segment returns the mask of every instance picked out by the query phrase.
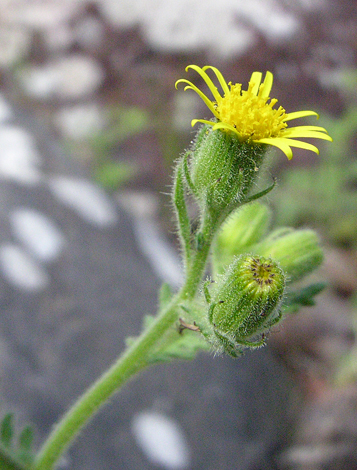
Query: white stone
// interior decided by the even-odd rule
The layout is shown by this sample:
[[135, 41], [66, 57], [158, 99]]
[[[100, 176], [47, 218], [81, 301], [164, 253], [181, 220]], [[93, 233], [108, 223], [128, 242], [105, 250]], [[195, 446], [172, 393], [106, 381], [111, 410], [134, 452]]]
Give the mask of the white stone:
[[98, 133], [105, 126], [105, 117], [103, 112], [96, 104], [85, 104], [83, 105], [77, 105], [60, 109], [56, 114], [54, 120], [57, 127], [64, 136], [71, 139], [83, 139], [94, 133]]
[[109, 21], [118, 26], [140, 25], [149, 43], [157, 49], [173, 51], [188, 51], [203, 49], [224, 57], [241, 54], [254, 45], [256, 38], [253, 27], [260, 31], [267, 39], [272, 41], [292, 37], [298, 30], [299, 22], [297, 17], [283, 9], [278, 0], [219, 0], [204, 0], [204, 8], [201, 0], [138, 0], [134, 2], [130, 0], [97, 0], [103, 13]]
[[66, 22], [78, 9], [85, 0], [60, 0], [1, 0], [1, 15], [2, 21], [6, 23], [25, 27], [38, 30], [49, 29], [62, 22]]
[[164, 415], [152, 412], [143, 412], [134, 416], [132, 422], [132, 432], [138, 444], [145, 453], [150, 461], [161, 466], [166, 469], [173, 470], [186, 469], [190, 464], [190, 451], [185, 436], [177, 423]]
[[285, 0], [287, 5], [296, 8], [296, 7], [301, 8], [310, 12], [319, 10], [325, 6], [326, 6], [326, 0]]
[[95, 91], [102, 83], [104, 76], [102, 69], [96, 61], [87, 56], [83, 56], [78, 54], [73, 54], [72, 56], [64, 57], [43, 66], [24, 68], [20, 74], [20, 80], [26, 92], [31, 96], [36, 98], [47, 99], [53, 97], [64, 99], [79, 99], [87, 96]]
[[23, 208], [18, 208], [11, 213], [9, 217], [13, 232], [16, 238], [24, 244], [31, 254], [42, 261], [49, 262], [55, 260], [59, 255], [63, 248], [65, 239], [63, 235], [50, 218], [33, 209]]
[[153, 221], [146, 217], [134, 219], [134, 230], [137, 242], [142, 252], [149, 260], [154, 271], [155, 271], [159, 278], [176, 288], [182, 285], [183, 279], [183, 274], [180, 268], [181, 264], [181, 260], [170, 244], [164, 239], [163, 235], [159, 229], [157, 222]]
[[6, 280], [15, 286], [30, 292], [34, 292], [42, 290], [47, 287], [50, 281], [49, 277], [46, 271], [37, 263], [21, 248], [14, 244], [8, 244], [0, 245], [0, 267]]
[[8, 125], [0, 127], [0, 177], [14, 180], [20, 183], [33, 185], [39, 183], [41, 176], [38, 166], [39, 166], [41, 159], [34, 141], [30, 134], [18, 127]]
[[114, 225], [117, 221], [117, 213], [115, 205], [103, 190], [89, 181], [82, 179], [63, 177], [54, 177], [49, 180], [49, 186], [54, 195], [64, 204], [74, 210], [84, 219], [88, 222], [99, 227], [105, 227]]

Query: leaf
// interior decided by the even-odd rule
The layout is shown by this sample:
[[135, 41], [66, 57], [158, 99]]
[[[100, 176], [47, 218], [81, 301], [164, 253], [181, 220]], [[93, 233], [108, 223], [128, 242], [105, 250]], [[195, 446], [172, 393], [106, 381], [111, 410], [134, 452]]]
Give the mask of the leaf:
[[4, 447], [9, 447], [11, 446], [14, 432], [13, 431], [13, 413], [7, 413], [4, 417], [1, 423], [0, 434], [0, 438], [1, 442], [6, 446]]
[[21, 450], [28, 451], [31, 449], [33, 441], [33, 430], [31, 426], [26, 426], [22, 431], [19, 436], [18, 443], [18, 445]]
[[0, 469], [3, 470], [27, 470], [27, 468], [23, 466], [20, 462], [17, 462], [16, 457], [12, 455], [12, 453], [8, 451], [8, 449], [1, 444], [0, 445]]
[[[144, 315], [142, 322], [143, 326], [142, 327], [142, 331], [144, 331], [154, 322], [155, 318], [153, 315]], [[131, 347], [135, 342], [138, 338], [138, 336], [132, 336], [125, 338], [125, 340], [124, 340], [127, 347]]]
[[30, 465], [34, 461], [34, 456], [32, 452], [33, 436], [33, 430], [31, 426], [25, 426], [19, 435], [18, 440], [18, 450], [17, 454], [19, 459], [23, 462]]
[[173, 295], [171, 287], [168, 283], [163, 283], [159, 291], [159, 304], [160, 308], [162, 308], [166, 307], [171, 300]]
[[125, 162], [117, 161], [109, 161], [103, 163], [96, 169], [94, 177], [97, 181], [107, 189], [112, 190], [116, 190], [136, 176], [138, 172], [138, 168], [134, 164]]
[[[152, 364], [160, 362], [167, 362], [176, 359], [189, 360], [193, 359], [199, 350], [209, 350], [211, 347], [202, 334], [189, 313], [193, 310], [195, 311], [195, 318], [198, 318], [199, 310], [199, 306], [189, 303], [186, 305], [180, 305], [181, 308], [179, 313], [184, 314], [188, 324], [185, 328], [180, 330], [180, 326], [178, 322], [170, 328], [158, 339], [154, 348], [146, 358], [147, 363]], [[172, 296], [170, 285], [164, 284], [162, 285], [159, 297], [161, 308], [165, 308], [170, 301]], [[156, 316], [150, 315], [143, 316], [142, 332], [151, 327], [156, 320]], [[139, 337], [135, 337], [129, 337], [125, 339], [126, 346], [131, 347]], [[189, 327], [192, 322], [196, 331], [192, 331]]]
[[289, 313], [294, 313], [298, 311], [301, 306], [311, 306], [315, 305], [315, 296], [319, 294], [326, 286], [326, 283], [320, 282], [319, 283], [315, 283], [305, 287], [299, 290], [288, 293], [285, 303], [284, 312]]
[[169, 361], [173, 359], [190, 360], [194, 359], [197, 353], [201, 350], [209, 350], [212, 348], [209, 344], [199, 332], [189, 331], [185, 331], [180, 334], [178, 332], [178, 337], [168, 346], [159, 351], [151, 358], [150, 362], [165, 362]]
[[31, 427], [29, 426], [24, 427], [18, 435], [17, 439], [15, 441], [15, 434], [14, 417], [13, 413], [7, 413], [2, 420], [0, 426], [0, 470], [29, 470], [34, 460], [34, 455], [32, 451], [33, 432]]

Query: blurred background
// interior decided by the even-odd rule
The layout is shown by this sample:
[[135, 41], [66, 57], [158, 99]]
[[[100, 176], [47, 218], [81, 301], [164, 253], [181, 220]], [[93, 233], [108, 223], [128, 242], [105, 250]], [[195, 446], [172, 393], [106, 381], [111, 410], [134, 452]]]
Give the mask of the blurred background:
[[[181, 275], [168, 194], [174, 161], [192, 141], [191, 118], [210, 117], [204, 105], [194, 93], [174, 90], [175, 80], [190, 77], [183, 69], [189, 64], [218, 66], [227, 80], [245, 84], [254, 70], [274, 72], [273, 95], [288, 112], [311, 109], [321, 114], [318, 124], [326, 128], [335, 141], [329, 145], [319, 141], [320, 156], [296, 148], [292, 162], [274, 150], [270, 174], [278, 176], [278, 187], [267, 198], [274, 211], [274, 225], [315, 228], [322, 241], [327, 259], [315, 277], [329, 283], [316, 306], [289, 318], [271, 335], [266, 369], [273, 370], [268, 402], [263, 401], [258, 411], [250, 404], [249, 433], [259, 432], [262, 416], [269, 410], [284, 417], [264, 424], [269, 443], [260, 453], [250, 445], [243, 455], [264, 455], [262, 461], [241, 457], [240, 441], [221, 432], [220, 448], [227, 447], [217, 461], [203, 457], [216, 438], [197, 448], [175, 441], [169, 459], [139, 437], [149, 415], [160, 429], [159, 416], [186, 417], [182, 424], [189, 442], [213, 422], [202, 418], [221, 392], [214, 377], [205, 393], [189, 398], [184, 391], [188, 382], [197, 392], [196, 378], [202, 359], [178, 369], [161, 368], [157, 379], [167, 391], [167, 397], [152, 382], [152, 400], [127, 393], [125, 403], [142, 401], [133, 419], [126, 406], [120, 429], [109, 410], [103, 422], [96, 422], [104, 434], [115, 428], [108, 451], [91, 455], [82, 450], [62, 461], [63, 468], [80, 469], [175, 468], [208, 469], [357, 469], [357, 153], [357, 2], [353, 0], [132, 0], [0, 0], [0, 286], [1, 290], [0, 347], [2, 359], [0, 392], [8, 404], [38, 425], [38, 441], [67, 404], [116, 357], [125, 336], [140, 331], [140, 313], [155, 312], [155, 291], [162, 279], [179, 286]], [[251, 373], [254, 366], [260, 387], [267, 387], [261, 361], [250, 357], [239, 366], [207, 359], [204, 368], [244, 368], [239, 374]], [[225, 378], [230, 388], [229, 400], [236, 401], [239, 395], [230, 371]], [[121, 439], [130, 455], [119, 459], [114, 439]], [[229, 411], [221, 404], [216, 410], [223, 430]], [[199, 402], [204, 403], [200, 417], [188, 410]], [[78, 359], [90, 346], [93, 359]], [[281, 432], [281, 425], [289, 417], [289, 430]], [[283, 387], [284, 399], [275, 387]], [[118, 318], [118, 309], [128, 314]]]

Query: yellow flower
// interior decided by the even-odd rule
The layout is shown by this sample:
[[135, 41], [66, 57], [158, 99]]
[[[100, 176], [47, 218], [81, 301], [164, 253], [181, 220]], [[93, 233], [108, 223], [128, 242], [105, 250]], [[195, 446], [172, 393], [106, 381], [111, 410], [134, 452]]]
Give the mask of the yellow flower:
[[[210, 90], [214, 99], [210, 100], [202, 91], [191, 82], [185, 79], [180, 79], [175, 83], [176, 88], [179, 83], [188, 84], [183, 90], [193, 89], [201, 98], [215, 117], [215, 122], [202, 119], [192, 119], [192, 127], [198, 122], [211, 125], [214, 130], [233, 131], [241, 141], [258, 144], [266, 144], [279, 147], [290, 160], [293, 155], [291, 147], [296, 147], [312, 151], [318, 154], [319, 150], [314, 145], [295, 139], [299, 138], [315, 138], [333, 141], [324, 128], [317, 126], [306, 126], [288, 127], [287, 122], [302, 117], [314, 115], [318, 118], [318, 113], [311, 111], [302, 111], [287, 113], [283, 107], [273, 109], [278, 99], [270, 99], [270, 94], [273, 82], [273, 76], [272, 72], [267, 72], [264, 80], [262, 83], [262, 73], [258, 72], [253, 73], [249, 82], [248, 90], [242, 90], [242, 84], [227, 83], [219, 70], [211, 66], [199, 67], [195, 65], [189, 65], [186, 70], [193, 69], [203, 78]], [[214, 72], [223, 91], [222, 96], [205, 70], [209, 69]]]

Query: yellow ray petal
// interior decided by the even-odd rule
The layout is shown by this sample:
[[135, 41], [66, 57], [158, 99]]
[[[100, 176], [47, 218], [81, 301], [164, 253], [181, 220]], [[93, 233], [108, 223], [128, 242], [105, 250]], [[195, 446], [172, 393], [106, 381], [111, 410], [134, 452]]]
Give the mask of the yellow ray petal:
[[193, 127], [196, 123], [200, 123], [207, 124], [213, 126], [214, 126], [215, 122], [207, 120], [201, 119], [193, 119], [191, 122], [191, 126]]
[[289, 160], [291, 160], [293, 156], [293, 153], [289, 145], [282, 139], [271, 138], [267, 138], [265, 139], [261, 139], [256, 143], [261, 143], [270, 145], [278, 147], [286, 155]]
[[325, 128], [318, 126], [312, 126], [306, 125], [308, 126], [301, 126], [289, 127], [285, 129], [288, 130], [293, 130], [297, 129], [309, 131], [318, 131], [327, 133], [328, 132]]
[[322, 132], [310, 131], [299, 130], [298, 128], [294, 129], [286, 129], [283, 134], [282, 134], [284, 138], [314, 138], [321, 139], [329, 141], [332, 141], [332, 138], [328, 135]]
[[253, 94], [257, 95], [261, 82], [262, 77], [262, 73], [260, 72], [253, 72], [253, 73], [249, 82], [250, 83], [254, 84], [252, 91]]
[[301, 148], [303, 149], [312, 151], [318, 154], [319, 154], [319, 151], [317, 147], [311, 144], [301, 141], [288, 138], [289, 139], [280, 138], [275, 140], [282, 140], [286, 141], [287, 144], [292, 147]]
[[318, 119], [319, 117], [318, 113], [311, 111], [297, 111], [299, 112], [288, 113], [284, 119], [283, 120], [284, 122], [292, 120], [298, 118], [309, 116], [316, 116]]
[[221, 86], [224, 93], [224, 94], [228, 94], [230, 92], [229, 89], [229, 88], [221, 72], [216, 68], [212, 66], [205, 66], [201, 69], [204, 70], [211, 69], [215, 74]]
[[221, 122], [214, 123], [213, 130], [221, 129], [225, 130], [229, 130], [233, 132], [239, 136], [240, 136], [236, 128], [231, 125], [227, 123], [223, 122], [219, 121]]
[[190, 65], [186, 67], [186, 71], [191, 68], [192, 69], [196, 71], [203, 79], [209, 88], [212, 93], [216, 102], [217, 101], [221, 98], [221, 96], [218, 91], [217, 87], [216, 87], [211, 79], [204, 70], [199, 67], [195, 65]]
[[264, 98], [268, 98], [270, 94], [272, 88], [273, 82], [273, 75], [271, 72], [267, 71], [260, 94], [261, 97]]

